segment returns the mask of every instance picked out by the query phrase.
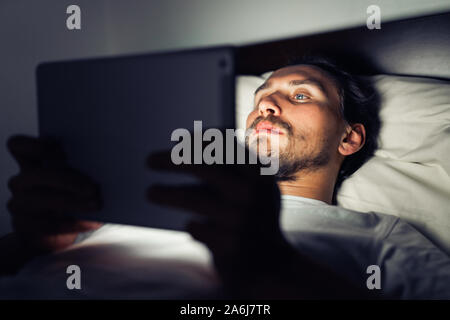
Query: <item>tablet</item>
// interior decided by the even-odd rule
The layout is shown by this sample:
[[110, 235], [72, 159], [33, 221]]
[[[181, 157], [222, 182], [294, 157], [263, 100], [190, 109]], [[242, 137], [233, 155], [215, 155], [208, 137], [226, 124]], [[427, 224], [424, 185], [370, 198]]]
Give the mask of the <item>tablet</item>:
[[45, 63], [37, 67], [39, 133], [41, 137], [51, 137], [61, 143], [68, 157], [68, 164], [89, 176], [100, 185], [104, 204], [100, 212], [74, 214], [78, 218], [105, 222], [136, 225], [177, 230], [183, 230], [190, 213], [149, 203], [146, 198], [146, 190], [152, 183], [183, 183], [192, 181], [191, 177], [151, 171], [146, 168], [145, 160], [149, 153], [172, 148], [171, 133], [178, 128], [193, 130], [194, 121], [202, 121], [202, 127], [234, 128], [234, 68], [233, 49], [229, 47], [214, 48], [144, 55]]

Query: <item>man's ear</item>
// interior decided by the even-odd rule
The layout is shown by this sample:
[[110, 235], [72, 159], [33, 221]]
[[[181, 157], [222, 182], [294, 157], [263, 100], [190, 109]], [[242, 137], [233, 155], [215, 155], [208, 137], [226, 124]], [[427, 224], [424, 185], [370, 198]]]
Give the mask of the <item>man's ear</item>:
[[340, 154], [347, 156], [355, 153], [360, 150], [364, 146], [366, 134], [365, 130], [364, 125], [358, 123], [355, 124], [347, 125], [344, 133], [342, 136], [338, 149]]

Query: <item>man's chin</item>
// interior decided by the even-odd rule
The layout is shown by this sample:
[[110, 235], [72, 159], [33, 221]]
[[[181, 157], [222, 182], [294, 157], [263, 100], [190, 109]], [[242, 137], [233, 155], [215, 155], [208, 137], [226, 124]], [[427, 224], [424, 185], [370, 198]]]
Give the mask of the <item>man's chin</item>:
[[256, 144], [252, 146], [251, 145], [249, 149], [257, 155], [258, 157], [263, 158], [279, 158], [280, 154], [280, 152], [279, 148], [272, 149], [270, 146], [263, 145], [259, 144], [259, 145]]
[[259, 155], [257, 156], [270, 157], [278, 157], [280, 153], [285, 148], [287, 143], [285, 142], [286, 138], [285, 135], [277, 135], [276, 137], [272, 137], [275, 135], [259, 134], [254, 134], [249, 138], [247, 146], [250, 147], [248, 148]]

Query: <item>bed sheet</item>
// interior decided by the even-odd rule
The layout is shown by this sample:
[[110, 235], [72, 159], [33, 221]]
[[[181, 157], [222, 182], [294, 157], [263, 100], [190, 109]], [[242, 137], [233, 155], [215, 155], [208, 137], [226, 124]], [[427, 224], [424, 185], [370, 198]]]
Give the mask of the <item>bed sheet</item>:
[[[190, 235], [184, 232], [155, 229], [123, 225], [107, 224], [92, 234], [89, 238], [63, 251], [40, 257], [30, 262], [16, 276], [0, 278], [0, 298], [7, 299], [187, 299], [206, 299], [219, 298], [221, 294], [220, 282], [214, 270], [210, 253], [204, 245], [192, 239]], [[67, 289], [67, 280], [71, 274], [66, 272], [69, 265], [76, 265], [80, 267], [81, 275], [81, 289]]]

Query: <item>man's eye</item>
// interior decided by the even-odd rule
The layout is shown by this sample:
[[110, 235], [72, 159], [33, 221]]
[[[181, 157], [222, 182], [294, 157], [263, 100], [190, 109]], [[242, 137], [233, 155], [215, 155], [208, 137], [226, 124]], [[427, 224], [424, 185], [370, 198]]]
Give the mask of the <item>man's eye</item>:
[[304, 94], [298, 93], [299, 94], [295, 94], [294, 99], [298, 101], [303, 101], [308, 99], [309, 97]]

